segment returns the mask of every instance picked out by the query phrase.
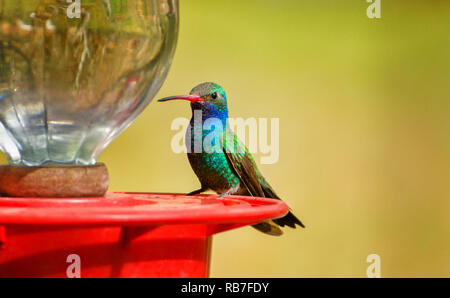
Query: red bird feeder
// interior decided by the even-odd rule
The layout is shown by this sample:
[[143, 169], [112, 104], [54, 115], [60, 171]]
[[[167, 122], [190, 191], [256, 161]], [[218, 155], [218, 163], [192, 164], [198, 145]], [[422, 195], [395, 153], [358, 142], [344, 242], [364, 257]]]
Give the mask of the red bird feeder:
[[177, 194], [115, 193], [108, 193], [105, 197], [83, 198], [0, 198], [0, 277], [65, 277], [70, 275], [72, 261], [71, 256], [75, 255], [78, 259], [80, 277], [208, 277], [209, 271], [212, 237], [216, 233], [283, 216], [289, 211], [287, 205], [280, 200], [234, 196], [219, 198], [215, 195], [205, 195], [189, 196]]

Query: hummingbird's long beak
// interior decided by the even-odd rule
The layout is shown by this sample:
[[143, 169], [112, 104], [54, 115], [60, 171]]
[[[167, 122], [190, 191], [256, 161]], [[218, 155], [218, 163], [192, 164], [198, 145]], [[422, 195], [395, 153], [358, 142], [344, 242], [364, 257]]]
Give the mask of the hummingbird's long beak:
[[160, 99], [158, 99], [158, 102], [161, 102], [173, 100], [186, 100], [192, 102], [199, 102], [203, 101], [203, 98], [197, 95], [178, 95], [176, 96], [171, 96]]

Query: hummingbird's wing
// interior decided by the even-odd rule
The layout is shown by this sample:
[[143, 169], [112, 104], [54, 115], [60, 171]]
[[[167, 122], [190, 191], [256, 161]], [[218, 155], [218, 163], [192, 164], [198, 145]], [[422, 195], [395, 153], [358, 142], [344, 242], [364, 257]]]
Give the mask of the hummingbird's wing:
[[[246, 188], [251, 196], [264, 197], [269, 198], [280, 199], [272, 188], [262, 175], [259, 170], [252, 156], [246, 147], [233, 132], [228, 132], [227, 136], [222, 138], [222, 148], [229, 164]], [[287, 215], [281, 218], [272, 220], [277, 224], [283, 227], [286, 225], [295, 229], [296, 224], [302, 227], [304, 227], [303, 223], [290, 211]]]
[[259, 174], [256, 165], [253, 158], [245, 146], [238, 138], [234, 133], [230, 133], [228, 137], [222, 138], [222, 148], [225, 155], [230, 166], [234, 171], [240, 179], [240, 180], [245, 186], [250, 194], [250, 195], [260, 197], [265, 197], [262, 187], [259, 180]]

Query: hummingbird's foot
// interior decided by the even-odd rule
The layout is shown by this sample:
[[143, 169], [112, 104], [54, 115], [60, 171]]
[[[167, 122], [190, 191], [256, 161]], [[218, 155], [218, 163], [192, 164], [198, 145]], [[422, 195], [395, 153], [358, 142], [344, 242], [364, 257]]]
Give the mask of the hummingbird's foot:
[[240, 184], [236, 184], [238, 185], [232, 187], [225, 192], [221, 194], [220, 194], [219, 198], [222, 198], [229, 195], [233, 195], [237, 193], [238, 192], [240, 188]]

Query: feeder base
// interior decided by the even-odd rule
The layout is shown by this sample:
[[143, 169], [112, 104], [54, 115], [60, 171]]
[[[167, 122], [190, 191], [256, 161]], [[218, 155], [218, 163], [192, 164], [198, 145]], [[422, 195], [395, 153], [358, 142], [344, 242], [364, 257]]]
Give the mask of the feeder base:
[[209, 270], [212, 236], [208, 235], [208, 227], [204, 225], [165, 225], [163, 226], [133, 227], [68, 227], [6, 226], [6, 239], [0, 250], [0, 278], [61, 278], [70, 277], [93, 278], [153, 278], [157, 277], [172, 278], [208, 278]]
[[35, 167], [31, 167], [12, 165], [4, 165], [0, 166], [0, 194], [4, 196], [15, 197], [95, 197], [102, 196], [106, 193], [109, 183], [109, 178], [107, 169], [104, 164], [100, 163], [92, 166], [76, 166], [70, 165]]

